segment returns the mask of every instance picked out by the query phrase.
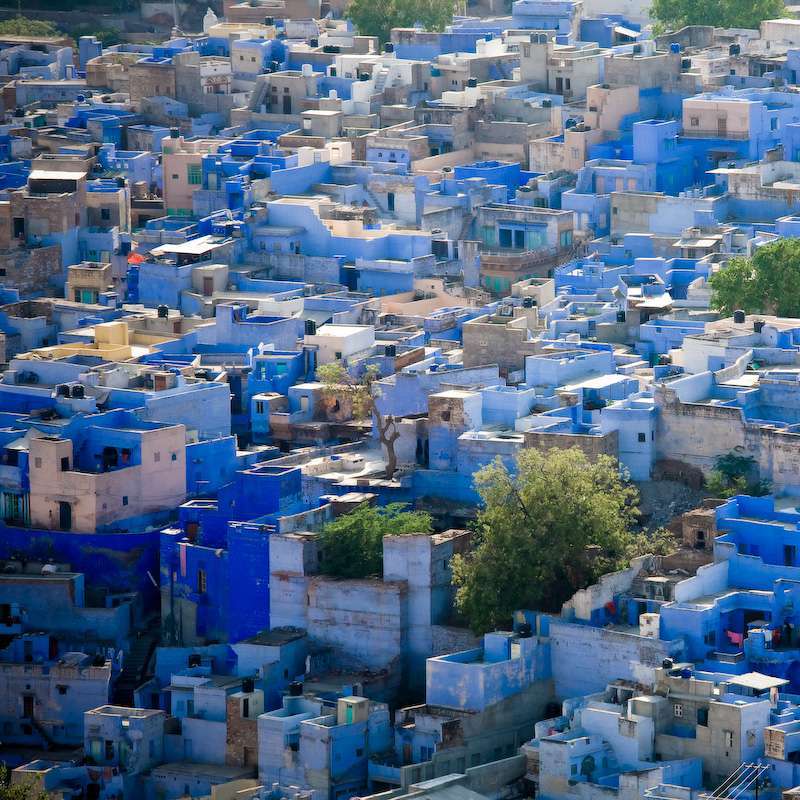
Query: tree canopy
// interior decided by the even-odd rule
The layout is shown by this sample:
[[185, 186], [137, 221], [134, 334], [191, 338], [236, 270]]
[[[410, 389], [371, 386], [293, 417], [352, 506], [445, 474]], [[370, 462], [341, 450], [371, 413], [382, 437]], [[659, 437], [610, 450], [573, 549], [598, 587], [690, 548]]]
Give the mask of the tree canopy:
[[424, 512], [408, 510], [406, 504], [396, 503], [381, 507], [370, 506], [365, 503], [354, 510], [337, 518], [324, 526], [321, 532], [321, 543], [322, 551], [321, 568], [324, 574], [344, 578], [362, 578], [383, 574], [383, 536], [391, 535], [432, 532], [430, 515]]
[[368, 365], [361, 378], [354, 378], [345, 368], [341, 361], [337, 361], [319, 366], [316, 371], [317, 378], [323, 385], [323, 393], [329, 399], [345, 397], [349, 400], [354, 420], [361, 420], [374, 416], [376, 422], [375, 431], [379, 440], [386, 450], [386, 465], [385, 474], [390, 480], [397, 470], [397, 458], [395, 450], [395, 444], [400, 435], [394, 415], [382, 415], [374, 401], [379, 394], [374, 385], [380, 377], [377, 365]]
[[754, 496], [763, 496], [771, 492], [771, 482], [759, 479], [757, 465], [752, 457], [740, 455], [735, 452], [730, 452], [720, 456], [716, 459], [714, 468], [706, 479], [706, 489], [714, 498], [727, 498], [740, 494], [746, 494]]
[[377, 36], [381, 43], [388, 41], [391, 29], [395, 27], [412, 27], [419, 21], [427, 31], [440, 31], [451, 22], [457, 7], [455, 0], [352, 0], [348, 8], [347, 15], [361, 35]]
[[737, 258], [710, 278], [712, 293], [711, 306], [729, 315], [738, 308], [748, 313], [762, 313], [788, 317], [800, 317], [800, 239], [787, 238], [759, 247], [751, 258]]
[[689, 25], [708, 25], [726, 28], [730, 27], [735, 28], [758, 29], [763, 20], [785, 16], [784, 0], [707, 0], [701, 3], [694, 0], [654, 0], [651, 9], [651, 16], [664, 27], [673, 30]]
[[591, 463], [580, 449], [542, 451], [528, 448], [519, 452], [513, 474], [498, 460], [476, 472], [475, 483], [483, 502], [476, 530], [477, 544], [469, 554], [454, 556], [453, 565], [457, 608], [475, 632], [480, 633], [508, 625], [515, 610], [522, 608], [556, 611], [578, 588], [585, 587], [604, 573], [621, 567], [631, 554], [635, 543], [631, 528], [638, 515], [636, 489], [620, 479], [617, 461], [605, 455]]
[[11, 36], [52, 37], [56, 37], [65, 35], [51, 22], [43, 20], [30, 19], [22, 16], [15, 17], [0, 21], [0, 35]]
[[31, 782], [25, 783], [17, 783], [11, 784], [11, 772], [4, 763], [0, 763], [0, 800], [46, 800], [47, 796], [44, 791], [37, 790]]

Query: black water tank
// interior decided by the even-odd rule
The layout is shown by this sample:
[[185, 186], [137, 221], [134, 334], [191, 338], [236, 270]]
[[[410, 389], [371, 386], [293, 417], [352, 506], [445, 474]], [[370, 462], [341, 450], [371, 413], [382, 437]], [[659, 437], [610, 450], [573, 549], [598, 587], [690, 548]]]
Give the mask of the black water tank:
[[755, 320], [753, 323], [754, 332], [759, 333], [762, 331], [765, 324], [765, 320]]
[[305, 335], [312, 336], [316, 334], [316, 322], [312, 319], [305, 319]]
[[740, 309], [738, 309], [733, 312], [733, 322], [737, 324], [743, 324], [746, 320], [746, 315], [744, 311]]
[[394, 51], [394, 44], [391, 42], [386, 42], [384, 45], [384, 52], [387, 53], [393, 53]]
[[272, 26], [274, 23], [274, 18], [269, 16], [268, 16], [264, 18], [264, 25], [267, 26]]
[[175, 139], [179, 138], [180, 132], [178, 128], [171, 128], [170, 131], [170, 138]]
[[319, 42], [317, 38], [311, 38], [309, 41], [309, 46], [313, 48], [317, 48], [319, 46]]
[[534, 307], [534, 299], [531, 297], [524, 297], [522, 303], [522, 307], [525, 308], [530, 308]]
[[729, 55], [734, 56], [741, 54], [741, 48], [740, 44], [731, 44], [729, 47]]
[[167, 319], [169, 312], [169, 307], [163, 304], [158, 306], [157, 310], [157, 314], [158, 318]]
[[303, 691], [303, 686], [302, 682], [294, 681], [289, 684], [289, 695], [293, 697], [298, 697], [302, 695]]
[[252, 677], [245, 677], [242, 681], [242, 693], [251, 693], [255, 690], [254, 680]]
[[467, 87], [472, 88], [476, 88], [478, 84], [478, 83], [476, 78], [469, 78], [467, 82]]
[[386, 357], [392, 358], [396, 356], [396, 344], [389, 344], [384, 346], [384, 353]]

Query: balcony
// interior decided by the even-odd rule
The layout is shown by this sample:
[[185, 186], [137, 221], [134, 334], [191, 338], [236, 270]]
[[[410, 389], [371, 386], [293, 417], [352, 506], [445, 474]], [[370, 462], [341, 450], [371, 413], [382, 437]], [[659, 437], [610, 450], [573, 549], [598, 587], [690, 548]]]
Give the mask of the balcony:
[[554, 248], [544, 248], [536, 250], [494, 249], [484, 249], [480, 251], [481, 269], [487, 271], [520, 272], [541, 266], [550, 265], [558, 259], [560, 251]]
[[748, 131], [730, 131], [724, 128], [710, 129], [702, 129], [691, 127], [685, 127], [682, 133], [683, 137], [690, 138], [715, 138], [727, 140], [748, 140], [750, 137]]

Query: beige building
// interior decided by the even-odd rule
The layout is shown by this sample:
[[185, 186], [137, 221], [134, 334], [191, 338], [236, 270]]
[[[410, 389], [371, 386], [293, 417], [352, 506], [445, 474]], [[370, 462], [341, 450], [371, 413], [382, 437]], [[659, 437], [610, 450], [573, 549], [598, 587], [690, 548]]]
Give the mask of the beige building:
[[99, 527], [120, 520], [175, 508], [183, 502], [186, 493], [185, 460], [186, 431], [183, 424], [124, 430], [122, 442], [137, 445], [118, 448], [119, 459], [115, 468], [110, 467], [110, 448], [106, 446], [97, 464], [77, 463], [72, 440], [53, 436], [32, 436], [29, 441], [30, 473], [30, 502], [31, 524], [38, 528], [93, 532]]
[[187, 141], [182, 137], [173, 138], [163, 139], [162, 147], [163, 193], [167, 215], [191, 215], [193, 207], [192, 197], [202, 184], [202, 169], [201, 164], [203, 155], [215, 152], [228, 141], [217, 139], [200, 139]]

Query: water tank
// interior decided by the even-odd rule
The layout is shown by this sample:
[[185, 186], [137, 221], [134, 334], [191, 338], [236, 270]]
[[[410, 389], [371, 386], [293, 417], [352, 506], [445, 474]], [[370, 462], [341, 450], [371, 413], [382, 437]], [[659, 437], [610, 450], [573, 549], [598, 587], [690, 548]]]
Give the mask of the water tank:
[[338, 93], [335, 89], [331, 89], [329, 92], [328, 99], [333, 100], [337, 100], [338, 98]]
[[83, 385], [77, 384], [72, 386], [72, 399], [84, 399], [85, 395], [85, 389]]
[[242, 681], [242, 693], [252, 693], [255, 688], [254, 679], [251, 677], [245, 677]]
[[746, 315], [744, 311], [740, 309], [738, 309], [733, 312], [733, 322], [737, 324], [743, 324], [746, 320]]
[[306, 319], [305, 322], [305, 335], [312, 336], [316, 334], [316, 322], [312, 319]]
[[312, 48], [316, 48], [319, 46], [319, 42], [317, 38], [311, 38], [309, 41], [309, 46]]
[[755, 320], [753, 323], [753, 328], [755, 333], [761, 333], [765, 324], [764, 320]]
[[170, 138], [174, 139], [178, 139], [180, 134], [180, 132], [178, 128], [171, 128], [170, 131]]
[[190, 654], [188, 657], [188, 667], [199, 667], [201, 664], [201, 654]]
[[301, 67], [301, 73], [303, 77], [313, 77], [313, 69], [312, 65], [308, 63], [304, 63]]
[[542, 108], [551, 108], [552, 106], [552, 100], [548, 98], [543, 100], [542, 101]]
[[370, 79], [370, 75], [367, 73], [360, 73], [359, 76], [359, 80], [363, 82], [367, 81]]
[[79, 93], [76, 97], [76, 102], [79, 103], [83, 103], [87, 100], [86, 99], [85, 95]]
[[519, 625], [516, 632], [520, 638], [531, 638], [532, 634], [532, 628], [530, 623], [524, 623]]
[[125, 187], [127, 180], [123, 177], [117, 177], [116, 180], [116, 185], [121, 188]]
[[467, 82], [467, 87], [472, 88], [476, 88], [478, 84], [478, 83], [476, 78], [469, 78]]
[[302, 696], [303, 690], [303, 683], [298, 681], [294, 681], [289, 684], [289, 695], [293, 697], [297, 697]]
[[158, 318], [167, 319], [169, 312], [169, 306], [162, 304], [157, 307], [157, 314]]
[[394, 44], [391, 42], [386, 42], [384, 45], [384, 52], [387, 53], [393, 53], [394, 51]]
[[741, 51], [741, 44], [731, 44], [729, 47], [729, 55], [734, 56], [740, 55]]
[[682, 49], [681, 44], [676, 42], [674, 42], [670, 44], [669, 48], [671, 53], [676, 54], [680, 53]]
[[522, 307], [527, 309], [534, 307], [534, 298], [530, 297], [524, 297], [522, 303]]
[[387, 357], [392, 358], [396, 356], [396, 344], [389, 344], [384, 346], [384, 355]]
[[674, 665], [673, 659], [671, 658], [665, 658], [662, 662], [662, 668], [668, 670], [672, 669]]
[[274, 18], [270, 16], [268, 16], [264, 18], [264, 25], [267, 26], [272, 26], [274, 23]]
[[683, 58], [681, 61], [681, 69], [687, 69], [691, 68], [691, 59], [689, 58]]

